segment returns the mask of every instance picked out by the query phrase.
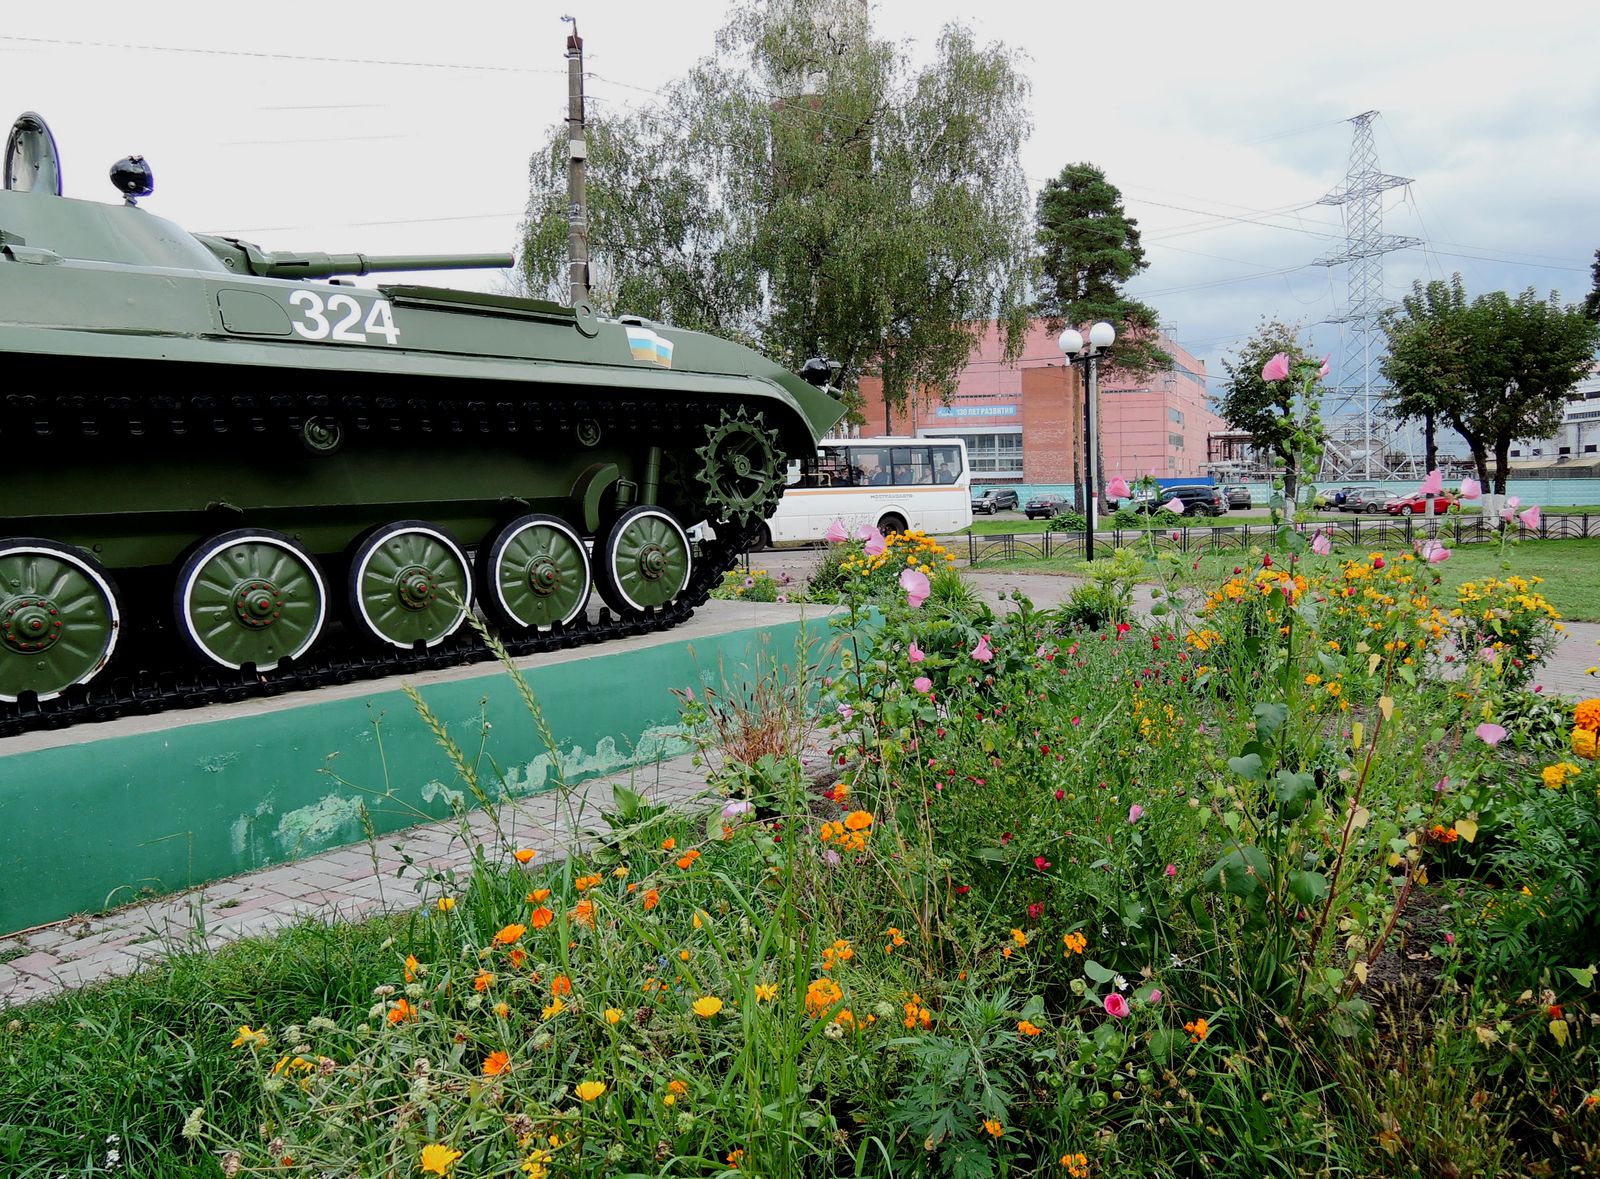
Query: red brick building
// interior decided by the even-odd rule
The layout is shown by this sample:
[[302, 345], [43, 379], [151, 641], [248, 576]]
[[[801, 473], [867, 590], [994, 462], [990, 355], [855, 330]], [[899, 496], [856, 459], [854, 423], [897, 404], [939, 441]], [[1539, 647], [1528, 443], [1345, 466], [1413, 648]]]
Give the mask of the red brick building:
[[[914, 396], [905, 408], [886, 415], [880, 381], [863, 378], [865, 435], [960, 436], [967, 442], [975, 484], [1067, 488], [1073, 483], [1073, 439], [1082, 435], [1082, 365], [1068, 369], [1054, 336], [1038, 321], [1031, 326], [1018, 361], [1003, 363], [997, 330], [992, 323], [981, 338], [947, 405], [934, 396]], [[1100, 445], [1106, 474], [1133, 478], [1151, 471], [1167, 482], [1207, 476], [1207, 437], [1226, 428], [1208, 404], [1204, 363], [1164, 337], [1160, 344], [1173, 358], [1173, 367], [1140, 381], [1103, 366], [1100, 373]]]

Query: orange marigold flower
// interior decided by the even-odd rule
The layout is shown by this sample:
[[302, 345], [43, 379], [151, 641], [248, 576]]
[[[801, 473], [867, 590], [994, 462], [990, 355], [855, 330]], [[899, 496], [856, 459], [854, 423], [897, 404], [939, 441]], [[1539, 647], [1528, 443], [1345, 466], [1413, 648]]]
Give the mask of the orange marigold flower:
[[404, 982], [409, 983], [415, 981], [420, 965], [417, 959], [413, 956], [409, 954], [405, 957], [404, 968]]
[[417, 1009], [413, 1007], [407, 999], [402, 998], [396, 1001], [387, 1013], [386, 1018], [391, 1024], [398, 1024], [415, 1018], [417, 1014]]
[[1199, 1043], [1205, 1040], [1209, 1033], [1208, 1023], [1204, 1017], [1193, 1021], [1187, 1022], [1183, 1025], [1185, 1031], [1190, 1033], [1192, 1042]]
[[494, 940], [503, 945], [509, 945], [520, 939], [528, 931], [524, 925], [513, 923], [505, 926], [496, 933]]
[[680, 1079], [674, 1079], [668, 1083], [668, 1088], [670, 1092], [677, 1096], [682, 1096], [688, 1093], [688, 1086], [686, 1082]]
[[582, 900], [569, 913], [569, 919], [580, 925], [592, 928], [594, 924], [594, 906], [592, 901]]
[[531, 904], [539, 904], [549, 897], [551, 890], [548, 888], [541, 888], [530, 891], [526, 897], [526, 901]]
[[600, 874], [592, 874], [579, 877], [574, 880], [574, 886], [579, 893], [589, 888], [602, 882], [603, 878]]
[[669, 837], [662, 841], [661, 845], [662, 849], [669, 852], [675, 850], [677, 845], [675, 838]]
[[992, 1119], [985, 1119], [983, 1123], [983, 1129], [994, 1138], [1000, 1138], [1003, 1134], [1003, 1127], [999, 1121]]
[[496, 975], [489, 972], [480, 970], [475, 977], [473, 984], [475, 990], [480, 993], [484, 992], [496, 983]]
[[519, 948], [512, 948], [508, 954], [508, 960], [511, 966], [515, 969], [521, 969], [527, 958], [526, 952]]
[[847, 829], [853, 831], [862, 831], [871, 827], [874, 821], [873, 817], [870, 813], [858, 810], [848, 814], [844, 820], [844, 824]]
[[521, 864], [526, 865], [536, 856], [537, 852], [532, 849], [518, 849], [513, 853], [516, 860]]
[[553, 922], [554, 914], [549, 908], [541, 906], [530, 913], [529, 921], [533, 929], [538, 930], [545, 928]]
[[677, 868], [687, 871], [702, 854], [696, 849], [691, 849], [676, 861]]
[[1592, 731], [1600, 731], [1600, 698], [1591, 698], [1578, 703], [1575, 708], [1574, 717], [1574, 723], [1576, 728]]
[[650, 889], [644, 894], [643, 901], [643, 906], [647, 911], [655, 908], [659, 903], [660, 898], [658, 890], [654, 889]]
[[494, 1076], [509, 1070], [510, 1062], [508, 1054], [502, 1050], [497, 1050], [484, 1059], [482, 1066], [482, 1073], [487, 1076]]
[[1063, 943], [1065, 947], [1064, 956], [1074, 953], [1080, 954], [1084, 953], [1087, 942], [1086, 936], [1078, 931], [1063, 935]]
[[808, 986], [805, 999], [805, 1005], [809, 1014], [814, 1018], [820, 1016], [827, 1010], [842, 999], [842, 991], [832, 979], [823, 978], [814, 981]]
[[1019, 1033], [1031, 1037], [1035, 1037], [1041, 1034], [1042, 1029], [1028, 1020], [1020, 1020], [1017, 1026]]
[[556, 976], [551, 983], [551, 991], [552, 995], [572, 994], [572, 987], [569, 977], [564, 974]]

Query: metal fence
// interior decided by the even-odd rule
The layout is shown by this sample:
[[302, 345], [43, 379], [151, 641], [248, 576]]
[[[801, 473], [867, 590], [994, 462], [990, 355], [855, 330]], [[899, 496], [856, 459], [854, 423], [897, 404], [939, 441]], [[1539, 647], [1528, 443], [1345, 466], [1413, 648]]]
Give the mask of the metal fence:
[[[1452, 545], [1500, 542], [1500, 523], [1477, 516], [1353, 518], [1348, 521], [1295, 524], [1295, 529], [1309, 536], [1326, 531], [1335, 544], [1376, 549], [1398, 545], [1409, 548], [1418, 541], [1434, 538]], [[1024, 560], [1082, 560], [1085, 552], [1084, 532], [1048, 532], [1029, 534], [974, 534], [938, 538], [952, 552], [960, 553], [964, 545], [969, 566]], [[1277, 530], [1270, 525], [1249, 525], [1146, 530], [1102, 530], [1096, 533], [1097, 544], [1114, 547], [1149, 546], [1152, 536], [1157, 550], [1199, 553], [1239, 550], [1269, 543]], [[1515, 540], [1574, 539], [1600, 539], [1600, 515], [1544, 515], [1536, 530], [1517, 524]]]

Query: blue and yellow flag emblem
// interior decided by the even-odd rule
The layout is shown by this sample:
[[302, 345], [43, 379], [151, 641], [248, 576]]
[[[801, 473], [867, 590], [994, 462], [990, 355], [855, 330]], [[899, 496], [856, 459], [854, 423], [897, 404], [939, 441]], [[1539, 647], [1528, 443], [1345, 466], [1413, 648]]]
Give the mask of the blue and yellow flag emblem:
[[632, 357], [636, 360], [650, 362], [665, 368], [672, 368], [673, 343], [653, 330], [641, 325], [629, 324], [625, 326]]

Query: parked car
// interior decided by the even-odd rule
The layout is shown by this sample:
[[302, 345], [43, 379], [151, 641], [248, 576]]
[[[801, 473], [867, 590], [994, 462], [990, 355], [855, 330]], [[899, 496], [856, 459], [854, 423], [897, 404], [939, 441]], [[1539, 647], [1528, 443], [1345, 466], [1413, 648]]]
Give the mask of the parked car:
[[1016, 510], [1020, 504], [1016, 490], [991, 488], [980, 493], [974, 493], [971, 500], [971, 508], [974, 514], [994, 514], [999, 510]]
[[1179, 499], [1184, 504], [1184, 516], [1221, 516], [1228, 510], [1222, 488], [1210, 485], [1180, 485], [1160, 489], [1154, 497], [1135, 499], [1132, 510], [1152, 515], [1173, 498]]
[[1357, 513], [1376, 514], [1383, 511], [1389, 497], [1387, 492], [1379, 488], [1359, 488], [1349, 492], [1339, 510]]
[[1249, 488], [1241, 485], [1223, 488], [1229, 510], [1240, 509], [1250, 509], [1253, 505], [1252, 493]]
[[1332, 494], [1331, 501], [1333, 506], [1340, 510], [1345, 510], [1345, 502], [1351, 494], [1360, 490], [1370, 490], [1356, 485], [1348, 485], [1340, 488]]
[[1029, 520], [1040, 518], [1051, 518], [1066, 510], [1068, 502], [1064, 496], [1046, 493], [1034, 496], [1029, 499], [1024, 509], [1026, 515]]
[[1444, 493], [1429, 495], [1415, 492], [1407, 495], [1390, 498], [1385, 502], [1385, 510], [1392, 515], [1405, 516], [1430, 514], [1429, 509], [1431, 503], [1432, 515], [1443, 515], [1456, 500], [1454, 496]]

